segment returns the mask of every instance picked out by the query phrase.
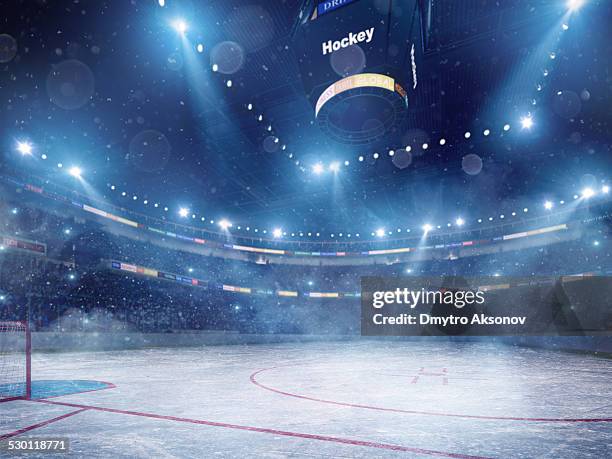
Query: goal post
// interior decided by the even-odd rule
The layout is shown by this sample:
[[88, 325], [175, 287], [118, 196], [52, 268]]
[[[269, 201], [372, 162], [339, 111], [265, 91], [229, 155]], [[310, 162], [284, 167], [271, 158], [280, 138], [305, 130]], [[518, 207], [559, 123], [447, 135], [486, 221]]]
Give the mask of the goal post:
[[31, 335], [27, 322], [13, 321], [0, 321], [0, 403], [15, 400], [31, 398]]

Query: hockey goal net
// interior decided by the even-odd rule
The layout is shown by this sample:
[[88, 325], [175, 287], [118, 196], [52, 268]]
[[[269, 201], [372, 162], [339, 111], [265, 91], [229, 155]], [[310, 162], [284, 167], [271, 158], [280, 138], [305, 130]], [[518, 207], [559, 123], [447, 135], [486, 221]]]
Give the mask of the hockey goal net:
[[25, 399], [29, 399], [31, 395], [31, 344], [29, 328], [26, 323], [13, 321], [13, 322], [0, 321], [0, 402], [5, 402], [10, 400]]

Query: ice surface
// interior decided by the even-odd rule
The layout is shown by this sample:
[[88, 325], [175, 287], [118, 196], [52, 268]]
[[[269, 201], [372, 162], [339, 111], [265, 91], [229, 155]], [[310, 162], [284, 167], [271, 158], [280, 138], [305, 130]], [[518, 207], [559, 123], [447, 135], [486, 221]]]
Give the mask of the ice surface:
[[[70, 406], [21, 401], [0, 404], [0, 435], [88, 406], [117, 410], [113, 412], [90, 409], [25, 433], [21, 437], [61, 436], [71, 438], [72, 457], [412, 457], [542, 457], [608, 457], [612, 456], [612, 361], [592, 356], [481, 343], [362, 341], [358, 342], [230, 346], [89, 353], [33, 354], [33, 379], [86, 379], [113, 382], [117, 388], [53, 398], [48, 401], [76, 405]], [[556, 422], [554, 419], [588, 419], [594, 422]], [[156, 415], [174, 417], [160, 420]], [[404, 447], [394, 451], [392, 444]]]

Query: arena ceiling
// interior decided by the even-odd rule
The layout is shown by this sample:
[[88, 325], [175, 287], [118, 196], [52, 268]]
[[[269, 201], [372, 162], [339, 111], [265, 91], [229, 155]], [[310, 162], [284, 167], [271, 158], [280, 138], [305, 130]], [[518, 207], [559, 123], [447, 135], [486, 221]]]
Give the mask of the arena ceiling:
[[[420, 225], [424, 220], [444, 222], [459, 214], [472, 218], [531, 203], [610, 179], [600, 171], [610, 171], [612, 147], [610, 139], [611, 105], [612, 6], [606, 1], [591, 1], [570, 15], [565, 0], [519, 0], [508, 2], [481, 0], [431, 0], [418, 2], [423, 35], [418, 91], [412, 96], [403, 124], [374, 143], [354, 146], [329, 138], [315, 121], [312, 97], [305, 89], [296, 38], [299, 15], [308, 1], [170, 1], [92, 2], [16, 1], [5, 8], [0, 32], [14, 37], [18, 46], [16, 56], [0, 65], [0, 84], [3, 168], [12, 173], [31, 174], [136, 212], [181, 221], [176, 209], [185, 208], [198, 217], [229, 220], [269, 228], [329, 232], [369, 231], [382, 225]], [[412, 163], [399, 169], [387, 152], [412, 145]], [[471, 176], [462, 169], [462, 157], [475, 153], [483, 160], [482, 172]], [[15, 154], [15, 142], [31, 141], [38, 162]], [[77, 164], [83, 171], [81, 183], [58, 171], [57, 164]], [[338, 173], [313, 174], [313, 165], [337, 162], [341, 165]], [[520, 120], [529, 115], [534, 121], [532, 128], [524, 129]], [[176, 32], [179, 19], [185, 23], [185, 33]], [[67, 88], [63, 79], [68, 74], [75, 84]], [[345, 15], [350, 5], [329, 14]], [[410, 75], [413, 69], [407, 65], [399, 74]], [[356, 0], [377, 6], [378, 1]]]

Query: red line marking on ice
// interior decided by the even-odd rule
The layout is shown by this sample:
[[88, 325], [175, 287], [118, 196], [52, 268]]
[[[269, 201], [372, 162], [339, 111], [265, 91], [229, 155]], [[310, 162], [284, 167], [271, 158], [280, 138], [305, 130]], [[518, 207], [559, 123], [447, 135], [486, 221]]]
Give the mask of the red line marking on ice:
[[581, 423], [612, 422], [612, 418], [556, 418], [534, 417], [514, 417], [500, 416], [472, 415], [455, 413], [407, 410], [395, 408], [388, 408], [323, 399], [301, 395], [280, 390], [260, 383], [256, 378], [259, 374], [279, 367], [271, 367], [258, 370], [250, 375], [250, 381], [255, 385], [261, 388], [278, 394], [300, 399], [339, 406], [389, 412], [409, 414], [448, 417], [452, 417], [468, 419], [474, 419], [506, 421], [543, 422], [576, 423]]
[[72, 416], [80, 413], [84, 411], [88, 410], [88, 408], [84, 407], [83, 408], [64, 414], [60, 416], [43, 421], [36, 424], [31, 425], [6, 434], [0, 435], [0, 441], [13, 437], [32, 430], [36, 429]]
[[42, 403], [80, 408], [82, 409], [71, 413], [74, 414], [86, 410], [91, 410], [163, 420], [225, 428], [291, 437], [330, 442], [388, 450], [406, 452], [417, 454], [451, 458], [458, 459], [490, 459], [483, 456], [479, 456], [402, 446], [393, 444], [359, 440], [330, 436], [289, 431], [219, 422], [177, 417], [143, 412], [122, 410], [91, 405], [87, 405], [41, 400], [36, 400], [37, 402]]

